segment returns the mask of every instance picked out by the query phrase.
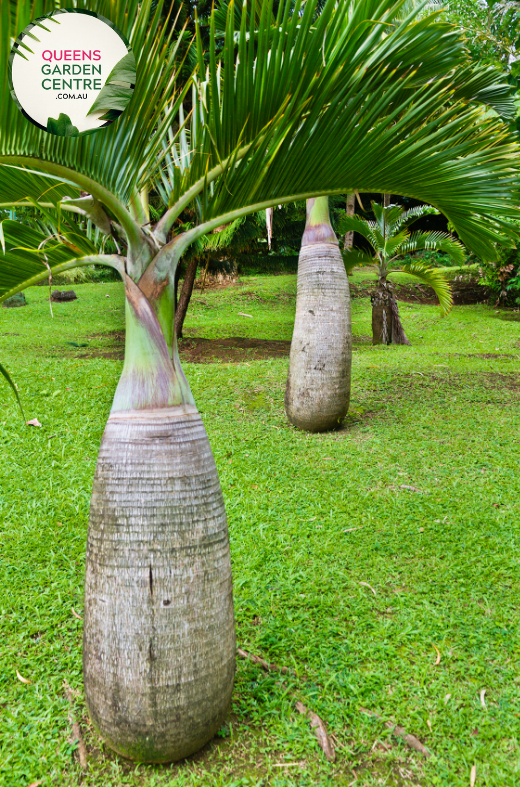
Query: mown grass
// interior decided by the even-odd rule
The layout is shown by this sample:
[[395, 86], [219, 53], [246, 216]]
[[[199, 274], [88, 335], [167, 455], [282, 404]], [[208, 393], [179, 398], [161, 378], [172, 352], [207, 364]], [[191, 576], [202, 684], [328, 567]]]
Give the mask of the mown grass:
[[[123, 290], [117, 283], [76, 286], [78, 301], [55, 305], [51, 320], [44, 287], [29, 290], [27, 308], [0, 311], [0, 358], [15, 376], [28, 418], [38, 417], [43, 428], [24, 427], [8, 387], [0, 386], [0, 784], [9, 787], [40, 785], [259, 787], [330, 785], [441, 785], [467, 787], [475, 763], [478, 786], [511, 787], [520, 784], [520, 649], [519, 392], [520, 323], [504, 321], [487, 306], [457, 307], [442, 321], [435, 306], [401, 304], [403, 321], [413, 347], [370, 346], [370, 305], [367, 297], [353, 300], [354, 359], [352, 408], [342, 431], [317, 436], [299, 432], [287, 424], [283, 404], [287, 359], [185, 366], [217, 460], [229, 516], [239, 646], [296, 671], [298, 677], [281, 677], [239, 660], [232, 716], [218, 738], [196, 757], [171, 767], [136, 766], [110, 754], [92, 734], [84, 708], [81, 677], [81, 633], [82, 587], [89, 498], [96, 456], [122, 362], [91, 356], [91, 351], [111, 346], [109, 334], [123, 328]], [[290, 340], [295, 302], [295, 276], [248, 279], [241, 286], [196, 294], [186, 333], [208, 337], [241, 336]], [[327, 764], [306, 719], [294, 710], [298, 698], [320, 715], [338, 741], [336, 764]], [[415, 734], [433, 754], [429, 761], [409, 749], [378, 721], [359, 712], [364, 706]], [[88, 771], [80, 772], [63, 681], [76, 692], [75, 715], [81, 719], [89, 754]]]

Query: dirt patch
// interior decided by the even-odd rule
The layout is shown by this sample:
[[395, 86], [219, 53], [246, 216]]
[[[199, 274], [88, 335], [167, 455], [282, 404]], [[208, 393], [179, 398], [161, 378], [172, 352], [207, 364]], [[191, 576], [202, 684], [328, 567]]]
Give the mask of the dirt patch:
[[[490, 298], [490, 290], [474, 282], [460, 282], [456, 281], [451, 284], [454, 305], [466, 305], [485, 302]], [[398, 301], [431, 305], [438, 305], [438, 300], [433, 290], [429, 286], [418, 284], [395, 284], [395, 291]], [[358, 285], [349, 284], [352, 298], [369, 297], [376, 289], [376, 283]]]
[[[213, 363], [217, 362], [234, 363], [241, 363], [246, 361], [280, 357], [288, 357], [291, 341], [254, 339], [239, 337], [232, 337], [213, 340], [199, 337], [187, 337], [179, 340], [179, 353], [182, 361], [193, 363]], [[110, 339], [112, 347], [106, 349], [93, 347], [87, 352], [83, 353], [79, 357], [102, 358], [116, 360], [124, 360], [124, 332], [115, 332], [110, 334], [99, 334], [88, 337], [90, 339]]]
[[288, 357], [290, 349], [290, 341], [278, 340], [268, 340], [233, 337], [213, 340], [204, 338], [191, 337], [179, 340], [179, 353], [182, 360], [192, 363], [208, 363], [215, 362], [238, 363], [250, 360], [257, 360], [280, 357]]
[[[246, 285], [235, 275], [219, 274], [214, 275], [208, 274], [205, 279], [201, 276], [195, 280], [194, 286], [194, 290], [219, 290], [231, 287], [241, 287]], [[179, 287], [182, 285], [179, 282]]]
[[[450, 371], [447, 366], [444, 373], [412, 373], [397, 374], [394, 379], [394, 383], [400, 390], [401, 395], [408, 395], [413, 390], [427, 390], [433, 393], [443, 390], [463, 393], [467, 389], [476, 389], [481, 388], [490, 391], [496, 391], [505, 390], [520, 393], [520, 373], [480, 372], [468, 372], [462, 373]], [[390, 393], [390, 384], [387, 389]]]
[[456, 358], [454, 357], [463, 358], [461, 357], [470, 358], [495, 359], [518, 359], [519, 356], [517, 355], [502, 353], [448, 353], [450, 354], [442, 353], [435, 353], [435, 355], [441, 357]]
[[[291, 342], [287, 340], [269, 340], [238, 337], [231, 337], [219, 339], [210, 339], [199, 337], [187, 337], [179, 340], [179, 353], [182, 361], [190, 363], [213, 363], [217, 362], [232, 363], [241, 363], [253, 360], [262, 360], [270, 358], [280, 358], [289, 356]], [[96, 334], [86, 337], [90, 340], [102, 339], [110, 341], [111, 347], [93, 347], [77, 357], [84, 358], [103, 358], [113, 360], [124, 360], [124, 351], [125, 333], [120, 331], [107, 334]], [[372, 336], [360, 335], [353, 337], [353, 345], [367, 345], [372, 343]]]
[[467, 354], [466, 358], [467, 357], [481, 358], [488, 359], [516, 359], [519, 357], [516, 355], [501, 353], [477, 353], [475, 354]]

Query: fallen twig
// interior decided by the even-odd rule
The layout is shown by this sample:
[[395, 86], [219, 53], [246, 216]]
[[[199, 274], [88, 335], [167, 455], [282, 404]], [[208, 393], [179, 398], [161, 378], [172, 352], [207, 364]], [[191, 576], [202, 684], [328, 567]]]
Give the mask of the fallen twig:
[[252, 661], [266, 671], [271, 672], [280, 672], [283, 674], [287, 674], [296, 675], [296, 673], [288, 668], [283, 666], [280, 666], [274, 663], [269, 663], [254, 654], [238, 649], [237, 651], [240, 658]]
[[424, 494], [425, 493], [421, 490], [413, 486], [409, 485], [402, 484], [401, 483], [400, 488], [405, 489], [422, 494]]
[[333, 744], [327, 733], [325, 725], [319, 716], [307, 708], [302, 702], [298, 701], [296, 704], [296, 708], [301, 714], [306, 715], [309, 720], [311, 728], [313, 729], [317, 738], [319, 746], [323, 751], [328, 761], [335, 762], [336, 756]]
[[[71, 725], [74, 739], [78, 741], [78, 751], [80, 766], [85, 771], [87, 767], [87, 753], [79, 724], [76, 720], [71, 709], [68, 715], [68, 718]], [[74, 700], [72, 690], [66, 681], [64, 681], [65, 693], [67, 699], [72, 707], [74, 703]]]
[[[310, 710], [301, 702], [296, 701], [296, 708], [299, 712], [307, 716], [311, 727], [314, 731], [320, 746], [329, 761], [334, 762], [336, 757], [334, 746], [327, 733], [325, 725], [319, 716]], [[239, 657], [243, 659], [249, 660], [266, 671], [271, 672], [279, 672], [296, 676], [295, 672], [286, 667], [282, 667], [273, 663], [269, 663], [260, 657], [241, 649], [237, 649]]]
[[406, 742], [408, 746], [424, 755], [425, 757], [429, 757], [432, 755], [429, 751], [414, 735], [407, 733], [405, 729], [389, 721], [384, 721], [382, 717], [375, 712], [362, 707], [360, 707], [360, 711], [379, 720], [395, 735], [401, 738]]
[[360, 581], [360, 583], [359, 584], [363, 586], [368, 587], [374, 595], [377, 595], [376, 592], [372, 586], [368, 583], [364, 581]]

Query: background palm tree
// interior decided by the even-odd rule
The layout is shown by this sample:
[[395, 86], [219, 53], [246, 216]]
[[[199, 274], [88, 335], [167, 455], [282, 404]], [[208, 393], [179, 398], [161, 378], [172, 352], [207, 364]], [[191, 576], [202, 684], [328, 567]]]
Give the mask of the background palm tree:
[[329, 430], [341, 423], [347, 413], [350, 399], [352, 346], [349, 285], [339, 244], [330, 222], [328, 197], [307, 200], [307, 219], [299, 256], [296, 310], [285, 396], [285, 408], [289, 421], [298, 428], [313, 432]]
[[[307, 212], [307, 225], [302, 241], [298, 270], [297, 304], [285, 398], [286, 413], [292, 424], [309, 431], [324, 431], [338, 426], [348, 411], [350, 394], [351, 344], [349, 288], [336, 237], [330, 223], [326, 197], [310, 202]], [[513, 117], [511, 103], [506, 100], [507, 88], [496, 85], [490, 90], [475, 90], [469, 86], [477, 72], [465, 71], [468, 81], [460, 93], [458, 98], [486, 103], [509, 119]], [[408, 1], [396, 4], [385, 18], [385, 25], [379, 31], [382, 40], [391, 28], [396, 33], [413, 21], [419, 26], [426, 10], [434, 4]], [[394, 312], [393, 341], [408, 342], [399, 320], [396, 299], [389, 302]], [[410, 88], [413, 92], [423, 79], [432, 80], [432, 65], [421, 74], [420, 68]], [[433, 79], [446, 78], [449, 74], [440, 62]], [[417, 106], [408, 105], [404, 111], [416, 113], [418, 121], [421, 111]], [[352, 193], [346, 207], [352, 216], [354, 204]], [[345, 229], [345, 240], [352, 244], [353, 233]], [[375, 311], [383, 316], [387, 313], [377, 307]], [[426, 113], [419, 122], [429, 122]], [[397, 189], [400, 194], [406, 193], [402, 185]], [[375, 48], [378, 38], [373, 38], [371, 42]], [[438, 15], [432, 14], [430, 20]]]
[[340, 219], [340, 232], [357, 232], [372, 246], [373, 252], [351, 250], [344, 253], [345, 267], [348, 272], [360, 265], [376, 265], [379, 283], [376, 292], [371, 296], [373, 344], [410, 344], [401, 323], [393, 286], [387, 276], [398, 271], [414, 276], [432, 288], [437, 296], [443, 315], [448, 312], [452, 304], [450, 284], [442, 272], [419, 259], [402, 265], [398, 260], [404, 254], [412, 254], [418, 250], [440, 251], [449, 255], [456, 264], [462, 265], [465, 258], [465, 250], [461, 243], [447, 233], [436, 231], [409, 233], [408, 227], [423, 216], [438, 213], [436, 209], [424, 205], [405, 210], [402, 206], [389, 204], [385, 206], [371, 201], [375, 222], [359, 216], [345, 216]]
[[[222, 65], [217, 62], [213, 21], [207, 68], [201, 38], [197, 35], [197, 71], [188, 82], [175, 83], [184, 60], [161, 20], [162, 2], [152, 14], [150, 0], [78, 0], [77, 5], [108, 16], [129, 39], [137, 59], [137, 84], [126, 112], [102, 132], [70, 138], [49, 135], [28, 123], [8, 96], [7, 69], [11, 41], [35, 17], [56, 8], [54, 0], [29, 3], [0, 5], [0, 205], [29, 201], [55, 218], [57, 227], [52, 244], [44, 231], [12, 220], [2, 221], [0, 268], [0, 301], [54, 273], [85, 265], [109, 265], [119, 272], [125, 284], [126, 335], [125, 362], [99, 452], [92, 497], [87, 550], [84, 629], [84, 674], [87, 705], [95, 726], [114, 749], [139, 761], [167, 761], [184, 757], [204, 744], [218, 728], [229, 707], [234, 674], [235, 646], [228, 533], [222, 493], [207, 436], [178, 357], [173, 321], [176, 266], [186, 250], [213, 229], [277, 204], [354, 191], [405, 193], [431, 203], [447, 214], [462, 238], [481, 256], [492, 256], [495, 243], [514, 234], [517, 147], [507, 137], [499, 120], [462, 101], [482, 92], [504, 94], [493, 72], [466, 72], [464, 51], [453, 29], [430, 18], [409, 20], [382, 38], [379, 31], [397, 4], [392, 0], [356, 0], [346, 5], [327, 0], [317, 20], [315, 0], [279, 6], [274, 33], [268, 22], [269, 0], [257, 28], [241, 13], [238, 37], [234, 13], [228, 13]], [[102, 253], [79, 228], [72, 239], [59, 220], [68, 211], [84, 217], [119, 245], [118, 253]], [[160, 179], [168, 193], [168, 205], [151, 224], [147, 197]], [[191, 228], [179, 220], [187, 206], [194, 211]], [[175, 164], [168, 170], [167, 152]]]

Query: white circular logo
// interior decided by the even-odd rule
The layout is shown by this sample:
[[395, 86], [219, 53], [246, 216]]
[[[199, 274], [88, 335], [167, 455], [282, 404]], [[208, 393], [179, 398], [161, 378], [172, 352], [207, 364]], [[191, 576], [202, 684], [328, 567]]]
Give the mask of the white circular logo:
[[92, 12], [78, 9], [60, 9], [29, 24], [18, 37], [11, 50], [9, 75], [11, 95], [26, 118], [43, 130], [61, 136], [76, 136], [95, 131], [108, 125], [120, 115], [131, 99], [136, 79], [135, 59], [127, 40], [108, 19]]

